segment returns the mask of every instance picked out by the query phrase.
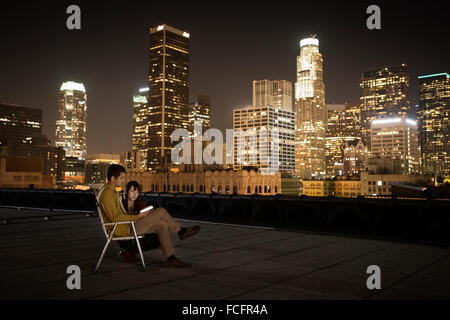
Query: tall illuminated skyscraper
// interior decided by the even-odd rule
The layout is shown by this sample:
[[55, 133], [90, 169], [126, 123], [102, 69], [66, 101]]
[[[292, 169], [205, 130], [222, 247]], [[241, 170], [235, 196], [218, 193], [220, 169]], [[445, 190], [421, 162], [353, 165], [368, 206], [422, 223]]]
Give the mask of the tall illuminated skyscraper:
[[302, 178], [320, 177], [326, 174], [325, 145], [325, 130], [326, 126], [325, 99], [325, 88], [323, 80], [323, 60], [322, 55], [319, 51], [319, 40], [313, 37], [304, 39], [300, 41], [300, 54], [297, 58], [297, 81], [295, 85], [295, 151], [296, 155], [295, 160], [295, 169], [296, 175]]
[[148, 133], [149, 145], [147, 157], [147, 171], [165, 170], [171, 161], [171, 149], [177, 142], [171, 143], [170, 136], [175, 129], [188, 129], [189, 125], [188, 117], [189, 107], [189, 42], [190, 34], [164, 24], [150, 29], [149, 73], [148, 126]]
[[149, 88], [147, 87], [145, 88], [140, 88], [139, 91], [133, 94], [133, 123], [132, 146], [132, 151], [138, 153], [141, 160], [140, 159], [139, 169], [143, 171], [147, 171], [147, 157], [149, 146], [149, 140], [148, 129], [149, 125], [148, 116], [150, 112], [148, 106], [148, 100]]
[[370, 128], [370, 124], [373, 119], [391, 117], [398, 117], [407, 116], [415, 118], [410, 112], [409, 102], [407, 98], [407, 93], [409, 85], [409, 78], [407, 72], [407, 66], [404, 64], [399, 66], [386, 67], [370, 70], [363, 73], [360, 85], [360, 90], [361, 126], [361, 130], [363, 142], [370, 149], [370, 139], [371, 135]]
[[55, 147], [61, 146], [65, 151], [66, 157], [72, 157], [81, 160], [85, 160], [87, 149], [87, 136], [86, 132], [87, 120], [87, 97], [85, 88], [83, 84], [70, 81], [62, 83], [58, 96], [58, 103], [56, 121]]
[[419, 77], [420, 100], [417, 115], [419, 130], [419, 140], [421, 148], [422, 162], [422, 169], [424, 174], [443, 176], [450, 176], [450, 77], [449, 73], [438, 73]]

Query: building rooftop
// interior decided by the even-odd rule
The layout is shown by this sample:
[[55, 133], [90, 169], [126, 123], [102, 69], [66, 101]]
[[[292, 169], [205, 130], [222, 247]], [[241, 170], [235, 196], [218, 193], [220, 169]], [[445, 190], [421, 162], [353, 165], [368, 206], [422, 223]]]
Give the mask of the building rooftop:
[[[92, 273], [105, 243], [98, 217], [75, 212], [0, 208], [0, 221], [8, 221], [0, 226], [1, 230], [0, 237], [2, 261], [0, 268], [0, 299], [169, 299], [191, 300], [202, 299], [262, 299], [446, 299], [450, 299], [450, 256], [448, 248], [416, 244], [330, 235], [287, 231], [269, 228], [201, 222], [202, 229], [198, 235], [181, 242], [172, 234], [176, 254], [185, 261], [194, 264], [190, 269], [166, 269], [162, 267], [164, 259], [160, 248], [144, 252], [146, 262], [152, 266], [142, 273], [137, 266], [125, 263], [118, 255], [119, 247], [114, 243], [110, 246], [98, 274]], [[381, 290], [368, 290], [366, 286], [366, 267], [376, 264], [381, 268]], [[67, 290], [66, 285], [67, 276], [66, 270], [69, 265], [78, 265], [81, 269], [81, 290]], [[184, 225], [192, 225], [198, 222], [178, 219]]]

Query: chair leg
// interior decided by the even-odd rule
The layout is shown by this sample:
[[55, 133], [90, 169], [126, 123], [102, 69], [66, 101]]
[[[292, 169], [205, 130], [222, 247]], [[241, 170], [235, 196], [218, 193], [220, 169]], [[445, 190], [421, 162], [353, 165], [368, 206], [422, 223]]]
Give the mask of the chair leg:
[[97, 272], [101, 264], [108, 247], [111, 241], [111, 236], [107, 241], [105, 245], [101, 255], [94, 271], [94, 273], [98, 273]]
[[134, 223], [132, 225], [133, 231], [137, 245], [141, 260], [143, 269], [144, 271], [146, 267], [144, 260], [143, 255], [140, 244], [139, 239], [136, 232]]

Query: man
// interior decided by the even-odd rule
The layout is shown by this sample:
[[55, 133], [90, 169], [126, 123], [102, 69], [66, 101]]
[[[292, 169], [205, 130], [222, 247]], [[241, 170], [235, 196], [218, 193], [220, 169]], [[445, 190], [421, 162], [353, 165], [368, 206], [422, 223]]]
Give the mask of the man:
[[[121, 165], [113, 164], [107, 168], [107, 182], [97, 195], [99, 203], [102, 207], [102, 212], [105, 223], [129, 221], [135, 221], [136, 233], [139, 235], [150, 233], [157, 233], [164, 255], [167, 260], [166, 264], [167, 268], [186, 268], [192, 265], [185, 263], [175, 256], [174, 249], [170, 237], [169, 231], [178, 234], [181, 241], [199, 232], [201, 226], [187, 227], [189, 228], [181, 227], [179, 223], [173, 219], [169, 213], [163, 208], [157, 208], [138, 215], [127, 214], [118, 192], [116, 191], [116, 187], [120, 187], [125, 183], [126, 170]], [[118, 237], [132, 236], [132, 231], [129, 224], [119, 224], [115, 230], [114, 235]], [[112, 227], [108, 226], [107, 230], [111, 231]]]

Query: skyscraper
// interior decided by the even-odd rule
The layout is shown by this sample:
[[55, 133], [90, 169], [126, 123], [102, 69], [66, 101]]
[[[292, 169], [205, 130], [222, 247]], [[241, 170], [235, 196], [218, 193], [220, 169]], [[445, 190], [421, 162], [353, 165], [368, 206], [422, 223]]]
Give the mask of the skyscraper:
[[170, 136], [175, 129], [188, 129], [189, 125], [188, 116], [189, 92], [189, 42], [190, 34], [164, 24], [150, 29], [149, 71], [148, 126], [148, 133], [149, 145], [147, 157], [147, 171], [165, 170], [170, 163], [170, 153], [172, 148], [176, 143], [171, 142]]
[[257, 107], [274, 106], [272, 107], [283, 109], [287, 111], [292, 111], [292, 83], [286, 80], [279, 80], [271, 81], [266, 79], [264, 80], [257, 80], [253, 81], [253, 106]]
[[420, 171], [419, 146], [418, 137], [418, 129], [416, 121], [405, 117], [391, 117], [389, 118], [375, 119], [371, 121], [371, 144], [370, 155], [371, 159], [390, 160], [398, 160], [400, 163], [400, 174], [418, 174]]
[[297, 58], [297, 81], [295, 85], [295, 151], [296, 155], [295, 160], [295, 170], [298, 177], [305, 178], [318, 177], [323, 176], [326, 172], [325, 149], [325, 129], [326, 125], [325, 104], [325, 88], [323, 80], [323, 60], [322, 55], [319, 51], [319, 40], [313, 37], [304, 39], [300, 41], [300, 54]]
[[360, 119], [359, 114], [354, 107], [347, 103], [345, 104], [326, 104], [326, 113], [327, 117], [326, 126], [326, 139], [325, 143], [326, 149], [326, 156], [327, 174], [332, 175], [341, 175], [345, 174], [344, 170], [345, 150], [347, 143], [360, 139], [360, 130], [357, 129], [360, 127]]
[[423, 174], [428, 174], [442, 176], [450, 175], [450, 125], [449, 121], [450, 117], [450, 75], [446, 73], [419, 76], [420, 101], [417, 115], [419, 130], [419, 141], [421, 148]]
[[87, 97], [85, 88], [83, 84], [70, 81], [62, 83], [58, 96], [58, 103], [56, 121], [55, 146], [62, 146], [66, 153], [66, 157], [73, 157], [84, 161], [87, 150], [87, 137], [86, 133], [87, 117]]
[[23, 107], [16, 105], [0, 103], [0, 148], [7, 145], [9, 140], [17, 141], [23, 144], [32, 144], [33, 137], [41, 136], [42, 130], [42, 110]]
[[407, 98], [407, 93], [409, 85], [409, 79], [406, 64], [398, 66], [385, 67], [371, 70], [363, 73], [360, 85], [360, 98], [361, 118], [362, 122], [361, 126], [361, 130], [363, 142], [370, 149], [370, 124], [373, 119], [379, 118], [407, 116], [415, 118], [410, 112], [409, 102]]
[[[295, 169], [295, 153], [294, 112], [269, 106], [262, 107], [250, 107], [234, 110], [233, 115], [234, 145], [234, 169], [240, 169], [251, 166], [260, 169], [267, 168], [276, 168], [277, 171], [286, 172], [293, 174]], [[278, 155], [273, 153], [278, 151]]]
[[209, 129], [211, 125], [210, 118], [210, 113], [211, 105], [209, 96], [205, 95], [198, 94], [193, 102], [189, 106], [189, 117], [188, 115], [189, 123], [189, 130], [191, 137], [195, 138], [201, 133], [196, 130], [196, 126], [202, 129], [202, 133]]
[[133, 94], [133, 123], [132, 146], [132, 151], [140, 154], [141, 161], [139, 165], [140, 166], [139, 170], [146, 171], [147, 169], [147, 158], [149, 147], [149, 135], [148, 133], [149, 123], [148, 119], [150, 111], [148, 107], [148, 101], [149, 87], [145, 88], [141, 88]]

